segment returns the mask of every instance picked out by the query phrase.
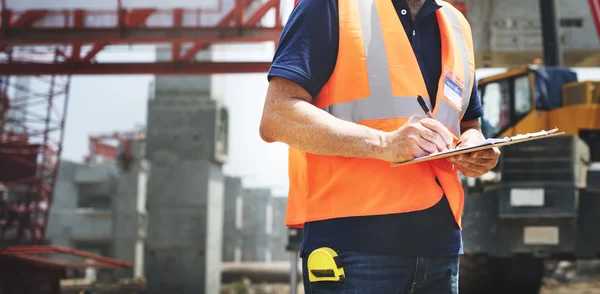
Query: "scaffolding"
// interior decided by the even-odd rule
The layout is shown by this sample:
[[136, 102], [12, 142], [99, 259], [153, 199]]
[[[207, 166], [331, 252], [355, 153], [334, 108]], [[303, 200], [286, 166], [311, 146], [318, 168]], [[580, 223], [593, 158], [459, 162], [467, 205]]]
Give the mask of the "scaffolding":
[[[57, 63], [29, 62], [19, 62], [14, 60], [0, 64], [0, 74], [23, 75], [50, 74], [179, 74], [252, 73], [268, 71], [271, 62], [200, 62], [194, 59], [203, 50], [214, 44], [277, 42], [282, 29], [281, 5], [279, 0], [215, 0], [217, 7], [201, 9], [179, 8], [160, 9], [156, 8], [125, 8], [121, 1], [117, 0], [115, 8], [110, 10], [60, 9], [62, 10], [32, 9], [21, 11], [6, 9], [2, 10], [1, 19], [0, 49], [17, 46], [51, 46], [55, 44], [67, 44], [60, 53], [67, 58]], [[97, 54], [115, 46], [144, 45], [157, 45], [168, 44], [171, 49], [170, 60], [166, 61], [145, 63], [101, 63], [96, 60]], [[265, 22], [266, 16], [274, 12], [272, 25]]]
[[[197, 55], [214, 44], [277, 42], [282, 28], [280, 0], [215, 0], [216, 6], [207, 8], [162, 8], [124, 7], [121, 0], [117, 0], [113, 9], [89, 9], [73, 8], [63, 9], [26, 7], [24, 2], [12, 3], [23, 7], [13, 9], [6, 5], [7, 0], [0, 0], [0, 150], [0, 246], [17, 245], [38, 245], [47, 243], [44, 236], [52, 201], [62, 147], [65, 118], [67, 112], [70, 76], [86, 74], [117, 74], [196, 75], [201, 74], [267, 72], [270, 62], [225, 62], [197, 61]], [[140, 45], [167, 45], [171, 58], [163, 61], [135, 63], [104, 63], [97, 60], [97, 55], [116, 46]], [[103, 136], [91, 138], [91, 147], [102, 148]], [[119, 159], [127, 164], [127, 151], [119, 155]], [[274, 16], [270, 24], [266, 24], [266, 15], [273, 12]], [[114, 149], [104, 148], [109, 157], [116, 155]], [[94, 149], [96, 153], [103, 151]]]
[[[0, 200], [0, 245], [23, 244], [43, 244], [45, 230], [52, 201], [54, 183], [56, 179], [64, 131], [64, 116], [67, 111], [70, 77], [57, 75], [47, 76], [38, 75], [29, 77], [15, 77], [5, 76], [0, 79], [0, 92], [3, 98], [3, 106], [0, 110], [0, 180], [5, 190]], [[49, 62], [59, 62], [63, 58], [57, 49], [49, 51], [33, 50], [26, 48], [0, 53], [0, 60], [37, 60]]]

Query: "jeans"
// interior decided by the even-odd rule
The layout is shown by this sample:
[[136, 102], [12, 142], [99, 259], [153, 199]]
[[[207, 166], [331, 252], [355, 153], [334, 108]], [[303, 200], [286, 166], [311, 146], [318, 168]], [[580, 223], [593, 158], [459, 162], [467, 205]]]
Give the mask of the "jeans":
[[403, 257], [373, 254], [369, 253], [344, 251], [338, 253], [342, 261], [345, 274], [345, 280], [338, 282], [308, 282], [307, 257], [302, 260], [303, 277], [305, 293], [350, 293], [365, 294], [369, 293], [404, 294], [420, 293], [425, 294], [458, 294], [458, 278], [459, 256], [434, 258], [420, 257]]

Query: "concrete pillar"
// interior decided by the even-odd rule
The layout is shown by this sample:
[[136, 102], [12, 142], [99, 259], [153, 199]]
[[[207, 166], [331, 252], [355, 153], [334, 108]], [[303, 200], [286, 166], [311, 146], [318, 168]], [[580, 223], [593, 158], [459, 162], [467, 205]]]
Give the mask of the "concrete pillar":
[[241, 178], [233, 177], [225, 177], [224, 217], [223, 230], [223, 256], [222, 260], [225, 262], [237, 262], [241, 261], [241, 250], [242, 206], [242, 182]]
[[273, 229], [271, 237], [271, 247], [272, 261], [289, 261], [289, 254], [286, 250], [288, 230], [285, 224], [285, 219], [287, 203], [287, 197], [272, 197], [273, 217]]
[[271, 194], [270, 189], [254, 188], [252, 189], [243, 189], [243, 203], [242, 242], [242, 262], [271, 262], [270, 238], [272, 227], [272, 217]]
[[56, 181], [54, 195], [47, 226], [46, 237], [53, 245], [67, 247], [71, 247], [72, 224], [70, 220], [73, 212], [77, 208], [78, 198], [78, 188], [74, 178], [79, 164], [69, 161], [61, 160]]
[[[128, 262], [133, 263], [133, 271], [127, 270], [117, 270], [116, 275], [120, 278], [140, 278], [143, 274], [144, 244], [147, 232], [146, 190], [149, 168], [149, 163], [145, 156], [145, 142], [132, 140], [128, 142], [131, 155], [131, 162], [126, 166], [120, 166], [120, 174], [117, 185], [117, 190], [112, 200], [112, 254], [114, 258]], [[121, 144], [120, 149], [123, 150], [125, 144]]]
[[[197, 293], [219, 293], [221, 275], [224, 177], [222, 171], [222, 165], [226, 159], [228, 113], [222, 102], [222, 85], [220, 80], [210, 77], [188, 76], [157, 77], [148, 107], [147, 152], [151, 165], [147, 194], [148, 228], [145, 257], [145, 272], [147, 280], [147, 293], [176, 293], [180, 294]], [[158, 52], [158, 60], [165, 59], [171, 50]]]

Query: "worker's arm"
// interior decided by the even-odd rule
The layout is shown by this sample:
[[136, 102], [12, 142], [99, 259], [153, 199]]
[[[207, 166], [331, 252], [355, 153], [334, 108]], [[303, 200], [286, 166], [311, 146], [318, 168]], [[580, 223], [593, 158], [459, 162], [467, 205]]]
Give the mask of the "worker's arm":
[[437, 147], [444, 148], [451, 137], [450, 132], [439, 123], [428, 119], [414, 118], [399, 130], [389, 133], [375, 130], [359, 124], [341, 120], [314, 106], [312, 102], [332, 76], [338, 55], [339, 36], [337, 0], [322, 0], [318, 1], [299, 1], [283, 29], [268, 77], [269, 85], [260, 126], [260, 136], [267, 142], [283, 142], [297, 149], [315, 154], [361, 158], [373, 158], [388, 161], [404, 160], [434, 152]]
[[390, 132], [379, 131], [359, 124], [341, 120], [318, 108], [313, 105], [311, 95], [298, 85], [283, 78], [273, 78], [270, 82], [265, 101], [260, 128], [260, 134], [262, 139], [267, 142], [283, 142], [295, 148], [314, 154], [360, 158], [378, 159], [392, 162], [409, 160], [415, 157], [427, 155], [437, 150], [444, 150], [446, 145], [452, 142], [452, 137], [449, 131], [439, 122], [428, 118], [413, 118], [396, 131]]
[[[454, 164], [461, 173], [468, 177], [478, 177], [486, 173], [495, 166], [500, 155], [500, 150], [495, 147], [493, 148], [456, 156], [450, 157], [449, 156], [448, 161]], [[459, 139], [460, 145], [462, 147], [466, 147], [478, 144], [486, 140], [481, 130], [479, 120], [479, 119], [468, 120], [460, 123], [461, 131], [461, 135]]]

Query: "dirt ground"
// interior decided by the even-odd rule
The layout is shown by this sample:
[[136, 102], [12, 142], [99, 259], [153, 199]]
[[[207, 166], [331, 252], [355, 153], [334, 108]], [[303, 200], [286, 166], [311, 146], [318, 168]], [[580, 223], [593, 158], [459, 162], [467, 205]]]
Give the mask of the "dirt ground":
[[[600, 260], [592, 261], [568, 262], [564, 261], [558, 262], [548, 262], [546, 266], [547, 268], [547, 274], [543, 281], [543, 285], [539, 294], [600, 294]], [[254, 285], [247, 281], [232, 285], [223, 285], [221, 294], [289, 294], [289, 284], [284, 284]], [[297, 294], [304, 294], [302, 285], [299, 285]]]
[[544, 286], [539, 294], [600, 294], [600, 278], [595, 281], [583, 282], [579, 282], [561, 283], [554, 279], [546, 279], [544, 282]]
[[[541, 294], [600, 294], [600, 278], [595, 281], [583, 282], [572, 282], [562, 283], [554, 279], [548, 278], [544, 280], [544, 285], [540, 293]], [[270, 285], [252, 285], [247, 291], [235, 291], [235, 288], [231, 285], [224, 285], [220, 294], [289, 294], [289, 285], [281, 284], [272, 284]], [[301, 284], [298, 289], [298, 294], [304, 294]]]
[[547, 263], [548, 273], [543, 282], [543, 287], [539, 294], [600, 294], [600, 260], [570, 262], [564, 261]]

